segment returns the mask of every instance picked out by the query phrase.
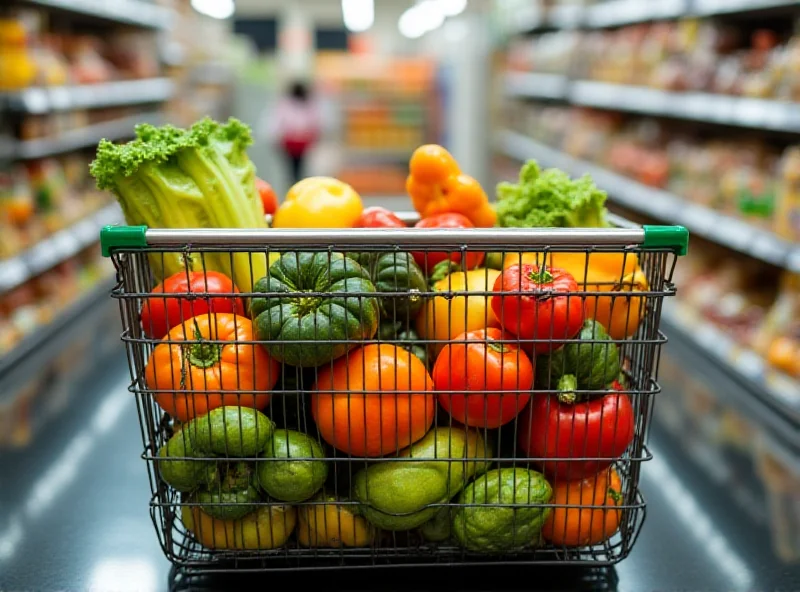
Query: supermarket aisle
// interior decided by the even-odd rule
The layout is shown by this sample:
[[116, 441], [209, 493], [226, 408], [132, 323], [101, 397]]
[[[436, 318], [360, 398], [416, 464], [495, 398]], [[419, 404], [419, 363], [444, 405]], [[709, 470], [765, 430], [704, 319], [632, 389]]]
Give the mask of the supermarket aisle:
[[4, 473], [16, 477], [4, 485], [2, 495], [8, 519], [0, 524], [0, 590], [162, 590], [167, 567], [161, 556], [148, 513], [149, 490], [145, 464], [139, 457], [142, 447], [133, 397], [126, 390], [128, 378], [124, 356], [120, 348], [118, 356], [74, 387], [81, 392], [49, 427], [45, 437], [39, 437], [25, 451], [15, 455], [5, 452], [3, 459]]
[[[21, 455], [3, 457], [4, 473], [18, 476], [13, 483], [5, 484], [2, 495], [10, 520], [0, 524], [0, 589], [126, 591], [228, 589], [235, 584], [245, 585], [246, 576], [198, 580], [172, 574], [161, 552], [148, 512], [149, 491], [145, 463], [140, 459], [141, 440], [133, 398], [126, 392], [127, 372], [122, 354], [101, 374], [76, 385], [84, 393], [53, 422], [52, 431]], [[717, 486], [662, 431], [656, 430], [653, 442], [655, 458], [643, 469], [643, 489], [648, 502], [648, 514], [643, 532], [632, 555], [613, 570], [531, 569], [468, 570], [462, 567], [447, 571], [448, 589], [490, 590], [513, 589], [513, 582], [525, 582], [517, 589], [650, 591], [668, 589], [745, 591], [750, 590], [792, 590], [800, 579], [800, 569], [781, 564], [774, 557], [766, 530], [738, 508], [724, 489]], [[384, 569], [368, 579], [345, 572], [309, 574], [300, 580], [297, 573], [271, 577], [273, 582], [291, 576], [292, 584], [324, 577], [327, 588], [374, 589], [374, 577], [393, 584], [394, 589], [424, 589], [429, 576], [416, 568], [388, 575]]]

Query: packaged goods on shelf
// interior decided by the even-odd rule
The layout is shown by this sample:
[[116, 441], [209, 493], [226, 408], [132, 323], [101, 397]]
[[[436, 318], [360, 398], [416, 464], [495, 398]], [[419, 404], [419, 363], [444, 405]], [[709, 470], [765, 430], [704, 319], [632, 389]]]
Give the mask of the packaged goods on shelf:
[[101, 256], [98, 244], [88, 248], [77, 256], [61, 263], [49, 270], [0, 296], [0, 356], [7, 354], [27, 336], [37, 331], [47, 331], [46, 327], [79, 298], [96, 287], [101, 280], [107, 277], [111, 271], [107, 262]]
[[799, 236], [797, 178], [798, 172], [797, 146], [790, 146], [785, 149], [762, 139], [739, 139], [736, 143], [723, 139], [709, 140], [671, 123], [645, 118], [626, 117], [616, 113], [570, 107], [512, 102], [507, 105], [506, 128], [518, 130], [574, 157], [593, 162], [649, 186], [667, 190], [684, 199], [745, 220], [750, 225], [769, 230], [790, 241], [797, 241]]
[[512, 39], [505, 62], [510, 71], [550, 72], [569, 75], [573, 78], [675, 91], [704, 92], [725, 95], [793, 101], [800, 99], [800, 32], [787, 33], [765, 27], [746, 34], [742, 28], [710, 20], [685, 19], [676, 21], [637, 24], [615, 29], [587, 31], [561, 30], [532, 37]]
[[160, 70], [157, 45], [151, 31], [133, 30], [121, 31], [111, 36], [79, 33], [72, 30], [48, 29], [45, 14], [35, 9], [18, 9], [0, 22], [0, 70], [8, 75], [0, 77], [0, 90], [19, 91], [31, 86], [42, 87], [56, 87], [66, 85], [88, 85], [120, 80], [143, 79], [157, 77]]

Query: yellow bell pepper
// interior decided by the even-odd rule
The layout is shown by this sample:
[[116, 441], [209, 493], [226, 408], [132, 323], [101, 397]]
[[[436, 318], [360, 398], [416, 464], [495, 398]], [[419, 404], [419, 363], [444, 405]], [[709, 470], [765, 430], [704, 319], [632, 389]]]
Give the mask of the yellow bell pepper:
[[[549, 266], [563, 269], [572, 274], [581, 290], [603, 292], [608, 295], [585, 298], [586, 315], [604, 326], [611, 338], [621, 340], [631, 336], [637, 331], [645, 312], [646, 298], [635, 293], [649, 291], [648, 282], [640, 266], [637, 255], [632, 253], [578, 252], [550, 252], [545, 263]], [[504, 268], [517, 263], [539, 264], [543, 259], [543, 253], [525, 253], [521, 254], [506, 254], [503, 261]]]
[[[492, 327], [500, 328], [500, 324], [491, 309], [491, 296], [480, 295], [468, 296], [459, 295], [455, 297], [436, 296], [426, 302], [417, 318], [416, 325], [417, 332], [421, 339], [450, 340], [465, 332]], [[491, 292], [501, 272], [493, 269], [478, 268], [467, 272], [454, 272], [433, 284], [433, 289], [438, 292], [459, 291]], [[432, 344], [433, 353], [437, 356], [446, 343], [441, 342]]]
[[213, 518], [204, 512], [197, 506], [182, 505], [181, 510], [181, 519], [184, 525], [204, 547], [209, 549], [240, 550], [275, 549], [284, 545], [294, 531], [297, 520], [297, 511], [293, 506], [264, 505], [244, 517], [234, 520], [225, 520]]
[[302, 547], [338, 548], [343, 547], [367, 547], [373, 542], [374, 531], [371, 525], [363, 517], [355, 515], [349, 506], [337, 504], [333, 498], [327, 498], [332, 503], [299, 506], [298, 512], [297, 540]]
[[487, 195], [477, 180], [461, 171], [457, 162], [445, 148], [437, 145], [424, 145], [416, 149], [410, 160], [410, 172], [406, 182], [406, 189], [415, 209], [423, 219], [444, 213], [458, 213], [464, 215], [477, 227], [493, 227], [498, 217], [489, 202]]
[[272, 224], [273, 228], [352, 228], [363, 211], [363, 203], [361, 197], [350, 185], [332, 177], [317, 176], [303, 179], [291, 187], [275, 214]]

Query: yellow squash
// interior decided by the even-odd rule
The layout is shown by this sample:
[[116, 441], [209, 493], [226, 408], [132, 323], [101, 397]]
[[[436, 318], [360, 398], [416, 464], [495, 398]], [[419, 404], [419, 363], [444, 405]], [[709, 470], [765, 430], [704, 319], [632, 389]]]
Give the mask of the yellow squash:
[[621, 340], [631, 336], [637, 331], [645, 312], [646, 297], [635, 294], [649, 291], [649, 285], [635, 253], [586, 252], [550, 252], [545, 262], [542, 253], [506, 254], [503, 261], [504, 269], [516, 263], [531, 264], [540, 264], [544, 262], [548, 265], [566, 270], [574, 277], [580, 290], [602, 292], [607, 295], [585, 298], [587, 317], [592, 318], [605, 327], [612, 338]]
[[[492, 327], [501, 327], [491, 308], [491, 296], [481, 295], [461, 295], [449, 298], [442, 295], [428, 299], [417, 318], [416, 329], [421, 339], [450, 340], [467, 331], [472, 331]], [[433, 289], [444, 294], [448, 292], [491, 292], [501, 272], [493, 269], [478, 268], [467, 272], [454, 272], [434, 284]], [[434, 354], [438, 354], [446, 343], [438, 343], [433, 345]]]
[[333, 498], [327, 498], [331, 503], [301, 506], [298, 510], [298, 521], [297, 540], [300, 545], [306, 547], [332, 548], [349, 547], [366, 547], [372, 543], [374, 532], [370, 524], [363, 517], [353, 514], [350, 506], [337, 504]]
[[278, 548], [285, 544], [295, 528], [298, 514], [293, 506], [271, 506], [263, 505], [253, 512], [237, 520], [223, 520], [213, 518], [196, 506], [181, 506], [181, 517], [184, 524], [203, 546], [209, 549], [231, 550], [266, 550]]

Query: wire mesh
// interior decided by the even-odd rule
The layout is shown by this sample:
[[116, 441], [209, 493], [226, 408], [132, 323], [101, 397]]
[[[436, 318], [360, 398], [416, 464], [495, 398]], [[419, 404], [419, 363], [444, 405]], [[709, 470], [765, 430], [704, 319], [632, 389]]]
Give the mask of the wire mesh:
[[[663, 298], [673, 294], [674, 255], [668, 251], [578, 245], [538, 248], [523, 252], [500, 243], [491, 248], [415, 244], [369, 245], [343, 252], [320, 236], [276, 249], [210, 244], [113, 251], [118, 283], [111, 296], [118, 299], [126, 348], [152, 494], [151, 515], [164, 555], [178, 567], [209, 572], [448, 564], [613, 564], [629, 555], [644, 521], [646, 504], [638, 488], [641, 463], [651, 457], [645, 442], [658, 382], [659, 351], [666, 339], [658, 329]], [[250, 277], [235, 277], [234, 258], [250, 262]]]

